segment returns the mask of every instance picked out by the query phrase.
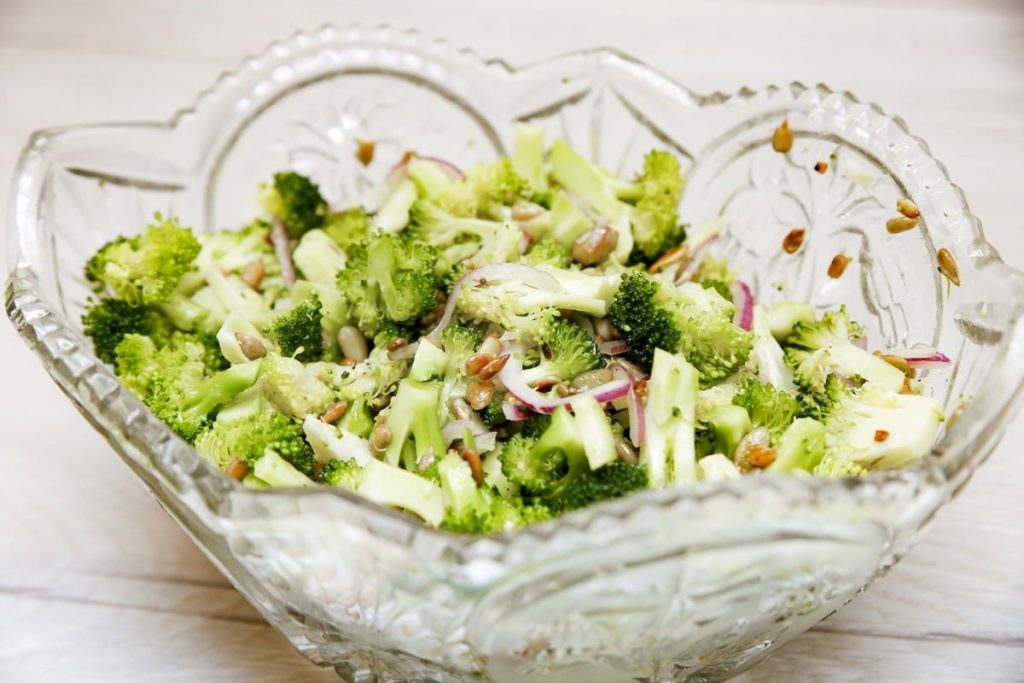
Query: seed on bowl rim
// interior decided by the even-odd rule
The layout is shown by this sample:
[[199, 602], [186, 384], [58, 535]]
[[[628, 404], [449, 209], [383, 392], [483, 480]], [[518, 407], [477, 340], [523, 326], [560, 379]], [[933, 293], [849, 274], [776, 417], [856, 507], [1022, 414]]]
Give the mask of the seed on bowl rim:
[[837, 279], [843, 275], [851, 259], [847, 256], [843, 254], [837, 254], [832, 260], [828, 268], [827, 274], [830, 278]]
[[225, 469], [225, 473], [231, 478], [236, 481], [241, 481], [249, 473], [249, 466], [242, 460], [236, 457], [229, 464]]
[[372, 140], [356, 139], [357, 147], [355, 155], [358, 161], [364, 166], [368, 166], [373, 160], [375, 153], [375, 144]]
[[885, 441], [890, 437], [890, 432], [886, 430], [880, 429], [876, 429], [874, 435], [874, 441], [880, 443]]
[[920, 217], [920, 210], [914, 202], [905, 198], [901, 198], [897, 200], [896, 207], [901, 214], [906, 217], [915, 219]]
[[913, 229], [918, 226], [919, 220], [917, 217], [909, 217], [903, 215], [890, 218], [886, 223], [886, 229], [891, 234], [899, 234]]
[[805, 228], [794, 227], [787, 233], [782, 242], [782, 248], [787, 254], [792, 254], [799, 250], [805, 240], [806, 232]]
[[781, 153], [788, 153], [791, 149], [793, 145], [793, 135], [788, 122], [788, 119], [784, 119], [780, 125], [774, 131], [771, 140], [771, 144], [774, 151]]
[[323, 421], [329, 424], [333, 424], [343, 417], [347, 410], [348, 406], [348, 401], [342, 400], [334, 404], [323, 416]]
[[937, 254], [938, 270], [943, 275], [956, 286], [961, 286], [958, 267], [952, 254], [947, 248], [943, 247], [938, 250]]
[[820, 174], [825, 174], [828, 170], [829, 166], [828, 162], [823, 161], [819, 161], [815, 163], [814, 168], [815, 171]]
[[242, 276], [242, 280], [250, 287], [254, 289], [258, 288], [264, 278], [265, 272], [265, 267], [262, 258], [256, 258], [247, 265], [244, 270]]

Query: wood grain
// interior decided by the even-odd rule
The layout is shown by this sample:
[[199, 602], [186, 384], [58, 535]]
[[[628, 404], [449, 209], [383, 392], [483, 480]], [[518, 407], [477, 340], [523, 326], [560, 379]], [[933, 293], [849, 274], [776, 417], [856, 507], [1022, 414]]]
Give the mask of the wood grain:
[[[631, 52], [701, 92], [797, 79], [847, 88], [902, 115], [964, 186], [991, 239], [1013, 265], [1024, 265], [1024, 223], [1018, 203], [1024, 178], [1024, 6], [1017, 2], [763, 2], [731, 0], [723, 2], [540, 0], [494, 3], [435, 0], [428, 5], [410, 0], [333, 3], [317, 0], [265, 3], [218, 0], [192, 4], [173, 2], [2, 0], [0, 9], [0, 186], [6, 187], [19, 149], [33, 128], [92, 121], [166, 118], [219, 73], [294, 27], [312, 27], [328, 21], [411, 26], [518, 64], [575, 48], [606, 44]], [[9, 327], [2, 325], [0, 343], [6, 363], [0, 402], [3, 474], [0, 482], [0, 681], [238, 681], [332, 680], [334, 675], [309, 665], [257, 615], [175, 527], [47, 379]], [[999, 450], [958, 500], [943, 510], [930, 534], [893, 572], [864, 596], [739, 680], [749, 683], [784, 681], [1024, 681], [1024, 473], [1016, 447], [1024, 440], [1024, 423], [1016, 422]]]

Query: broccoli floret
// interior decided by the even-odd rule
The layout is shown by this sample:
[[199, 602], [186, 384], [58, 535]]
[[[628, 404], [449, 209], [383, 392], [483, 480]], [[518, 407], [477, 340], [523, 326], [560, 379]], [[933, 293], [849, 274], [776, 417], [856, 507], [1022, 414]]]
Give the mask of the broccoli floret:
[[215, 373], [229, 368], [231, 364], [223, 354], [216, 333], [210, 332], [198, 332], [192, 333], [174, 332], [171, 339], [189, 340], [202, 345], [204, 350], [203, 363], [209, 373]]
[[480, 417], [486, 426], [493, 428], [506, 424], [507, 420], [503, 410], [503, 399], [496, 397], [490, 401], [480, 413]]
[[681, 354], [699, 371], [702, 386], [712, 385], [732, 374], [746, 362], [753, 344], [752, 335], [733, 324], [734, 306], [712, 290], [706, 290], [694, 282], [676, 286], [658, 280], [642, 272], [632, 271], [622, 274], [620, 287], [608, 312], [612, 324], [620, 331], [630, 347], [630, 358], [641, 365], [650, 366], [656, 348]]
[[445, 507], [444, 498], [439, 485], [414, 473], [372, 458], [363, 468], [356, 490], [365, 497], [380, 504], [397, 506], [416, 514], [429, 524], [436, 527], [443, 521]]
[[[500, 221], [477, 218], [473, 216], [458, 216], [446, 211], [433, 201], [427, 200], [419, 200], [410, 208], [410, 224], [407, 230], [412, 239], [428, 244], [437, 249], [441, 259], [441, 264], [446, 268], [467, 259], [473, 258], [483, 263], [495, 261], [482, 256], [475, 258], [479, 252], [501, 238], [506, 225]], [[509, 260], [508, 256], [518, 256], [518, 248], [514, 254], [509, 254], [508, 250], [495, 254], [500, 257], [497, 261], [502, 262]], [[518, 247], [518, 233], [514, 245]]]
[[275, 173], [272, 186], [263, 188], [261, 198], [265, 209], [271, 216], [282, 224], [290, 237], [297, 239], [309, 230], [321, 227], [328, 212], [328, 207], [316, 183], [304, 176], [291, 171]]
[[310, 298], [299, 302], [287, 311], [273, 319], [264, 331], [276, 341], [282, 355], [308, 362], [318, 359], [323, 353], [324, 340], [320, 298], [315, 292]]
[[715, 290], [727, 301], [732, 302], [731, 288], [737, 277], [730, 268], [726, 259], [708, 256], [702, 259], [697, 269], [693, 279], [704, 287]]
[[351, 305], [351, 312], [360, 330], [370, 337], [375, 337], [389, 322], [400, 325], [413, 323], [437, 306], [435, 292], [438, 284], [434, 268], [437, 258], [436, 249], [408, 237], [379, 233], [371, 238], [368, 243], [353, 247], [349, 252], [346, 268], [338, 274], [338, 287]]
[[746, 410], [754, 427], [766, 427], [772, 435], [773, 441], [777, 440], [802, 409], [797, 398], [788, 392], [777, 390], [773, 386], [759, 383], [756, 379], [749, 379], [743, 384], [733, 400], [733, 404]]
[[571, 249], [552, 238], [545, 238], [533, 244], [523, 257], [522, 261], [531, 265], [548, 265], [558, 268], [567, 268], [572, 261]]
[[296, 419], [301, 419], [311, 414], [321, 414], [333, 404], [335, 397], [330, 388], [317, 377], [315, 367], [307, 366], [293, 358], [271, 354], [261, 360], [260, 384], [269, 401], [286, 414]]
[[878, 357], [858, 347], [852, 340], [862, 336], [861, 328], [849, 320], [844, 307], [837, 311], [826, 312], [820, 321], [796, 323], [784, 342], [785, 362], [793, 369], [796, 383], [805, 390], [816, 392], [823, 391], [828, 374], [835, 373], [843, 377], [875, 383], [893, 391], [899, 391], [903, 384], [904, 373]]
[[547, 179], [544, 167], [544, 132], [542, 128], [521, 123], [516, 123], [515, 128], [515, 140], [511, 162], [517, 172], [526, 180], [534, 194], [535, 198], [547, 191], [548, 187]]
[[341, 429], [362, 438], [367, 438], [371, 433], [374, 423], [370, 408], [366, 400], [355, 400], [350, 404], [340, 422], [339, 425]]
[[670, 248], [677, 245], [683, 240], [684, 230], [678, 221], [678, 206], [681, 200], [683, 183], [679, 160], [667, 151], [653, 150], [645, 156], [643, 170], [634, 183], [635, 189], [627, 194], [638, 196], [631, 217], [632, 230], [635, 241], [635, 248], [648, 262], [655, 259]]
[[416, 461], [429, 454], [437, 457], [446, 452], [446, 443], [441, 434], [439, 415], [439, 409], [441, 386], [440, 382], [426, 382], [408, 378], [400, 383], [397, 391], [390, 404], [386, 425], [391, 435], [391, 440], [385, 454], [386, 461], [395, 466], [402, 458], [407, 442], [410, 438], [413, 442]]
[[806, 303], [790, 301], [780, 301], [770, 306], [766, 312], [766, 324], [770, 332], [775, 339], [781, 342], [790, 334], [797, 323], [801, 322], [812, 323], [816, 318], [815, 309]]
[[168, 301], [184, 274], [189, 271], [201, 248], [200, 243], [190, 229], [181, 226], [175, 218], [164, 219], [160, 214], [156, 214], [154, 223], [148, 226], [143, 234], [129, 238], [120, 237], [106, 244], [86, 264], [86, 278], [106, 286], [117, 296], [133, 305], [156, 304]]
[[259, 482], [256, 487], [261, 488], [260, 484], [264, 484], [269, 488], [304, 488], [316, 486], [312, 480], [301, 472], [274, 450], [269, 449], [254, 463], [253, 472], [243, 481], [249, 481], [251, 475]]
[[592, 228], [594, 224], [582, 210], [573, 201], [564, 191], [558, 191], [553, 194], [549, 210], [521, 224], [523, 230], [535, 240], [540, 241], [547, 239], [553, 240], [567, 249], [571, 248], [575, 240]]
[[126, 336], [116, 350], [118, 375], [122, 378], [123, 383], [136, 393], [158, 418], [166, 423], [185, 440], [193, 442], [208, 425], [210, 414], [220, 406], [255, 383], [258, 370], [256, 363], [240, 364], [208, 377], [204, 358], [206, 351], [203, 345], [187, 338], [174, 338], [159, 350], [148, 337], [131, 334]]
[[362, 475], [362, 467], [354, 460], [333, 459], [322, 468], [316, 480], [321, 483], [330, 486], [355, 490]]
[[570, 321], [560, 318], [553, 318], [537, 333], [538, 340], [542, 345], [542, 353], [540, 361], [537, 365], [524, 371], [523, 377], [529, 383], [552, 377], [564, 380], [569, 380], [584, 372], [603, 365], [603, 360], [596, 344], [582, 327]]
[[507, 330], [516, 332], [521, 336], [539, 338], [550, 321], [559, 315], [559, 310], [573, 310], [600, 317], [605, 314], [617, 277], [593, 276], [573, 271], [547, 268], [543, 272], [551, 276], [550, 287], [526, 281], [514, 274], [507, 277], [500, 276], [463, 282], [457, 303], [457, 310], [463, 318], [477, 322], [495, 322]]
[[323, 224], [323, 230], [338, 246], [347, 251], [351, 247], [369, 240], [371, 229], [370, 217], [363, 208], [358, 207], [346, 211], [330, 213]]
[[442, 334], [442, 343], [449, 360], [449, 371], [457, 370], [463, 367], [466, 360], [477, 352], [485, 338], [485, 330], [479, 327], [464, 325], [452, 324], [445, 328]]
[[561, 509], [567, 511], [587, 506], [599, 501], [623, 496], [634, 491], [646, 488], [648, 483], [647, 471], [643, 467], [631, 465], [621, 462], [614, 462], [594, 471], [586, 472], [572, 481], [567, 487], [564, 497], [561, 501]]
[[467, 188], [471, 188], [476, 200], [477, 214], [499, 218], [503, 215], [502, 207], [511, 206], [517, 202], [531, 199], [533, 191], [528, 180], [518, 172], [510, 159], [503, 157], [493, 162], [478, 165], [469, 169], [463, 182]]
[[645, 425], [645, 440], [641, 447], [640, 461], [646, 468], [651, 486], [661, 487], [670, 482], [683, 485], [697, 481], [695, 437], [698, 372], [685, 359], [661, 349], [656, 349], [646, 396]]
[[319, 363], [310, 366], [322, 381], [326, 383], [338, 394], [338, 398], [352, 403], [371, 401], [386, 394], [393, 393], [398, 383], [408, 372], [411, 362], [407, 359], [392, 360], [386, 346], [376, 346], [366, 359], [352, 367], [346, 367], [331, 363]]
[[211, 233], [202, 233], [197, 236], [202, 246], [201, 250], [196, 259], [196, 265], [202, 272], [214, 267], [223, 271], [235, 271], [242, 270], [254, 261], [261, 260], [264, 268], [264, 283], [271, 278], [280, 277], [280, 267], [268, 238], [271, 228], [267, 222], [261, 219], [257, 219], [239, 230], [224, 230]]
[[116, 361], [116, 349], [126, 335], [135, 334], [154, 338], [160, 346], [170, 333], [170, 326], [160, 314], [146, 307], [135, 306], [121, 299], [106, 298], [90, 301], [82, 318], [84, 333], [92, 339], [97, 356], [103, 361], [111, 364]]
[[484, 488], [479, 490], [476, 503], [458, 514], [452, 507], [446, 509], [445, 516], [440, 528], [459, 533], [481, 534], [508, 531], [549, 520], [553, 514], [549, 507], [536, 500], [525, 501], [519, 496], [506, 497], [493, 490]]
[[582, 474], [590, 471], [584, 445], [573, 417], [563, 405], [552, 412], [550, 424], [537, 439], [520, 434], [512, 437], [506, 444], [501, 455], [503, 472], [509, 480], [521, 486], [530, 494], [557, 505], [559, 500], [563, 498], [570, 484]]
[[857, 389], [836, 387], [833, 402], [825, 414], [825, 455], [821, 464], [825, 470], [845, 471], [845, 463], [850, 462], [867, 469], [884, 469], [901, 467], [922, 457], [930, 451], [940, 424], [944, 419], [941, 404], [929, 397], [894, 392], [881, 385], [868, 383]]
[[199, 436], [195, 444], [198, 453], [213, 464], [223, 469], [236, 458], [250, 465], [263, 456], [268, 448], [277, 453], [297, 469], [308, 476], [312, 474], [315, 460], [312, 449], [305, 439], [301, 425], [280, 412], [271, 410], [227, 422], [215, 421], [211, 429]]

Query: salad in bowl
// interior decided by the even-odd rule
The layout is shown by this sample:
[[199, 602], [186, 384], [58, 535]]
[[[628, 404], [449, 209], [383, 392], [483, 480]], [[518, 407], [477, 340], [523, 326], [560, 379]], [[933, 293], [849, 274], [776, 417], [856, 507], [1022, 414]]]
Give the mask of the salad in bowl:
[[38, 132], [27, 144], [15, 176], [9, 237], [8, 316], [55, 381], [160, 503], [249, 601], [305, 655], [352, 681], [717, 681], [736, 675], [837, 610], [895, 564], [995, 447], [1014, 409], [1024, 370], [1024, 277], [1001, 261], [943, 167], [899, 119], [844, 92], [798, 84], [701, 96], [613, 49], [585, 51], [514, 69], [406, 31], [330, 27], [290, 37], [243, 63], [168, 122], [85, 126]]

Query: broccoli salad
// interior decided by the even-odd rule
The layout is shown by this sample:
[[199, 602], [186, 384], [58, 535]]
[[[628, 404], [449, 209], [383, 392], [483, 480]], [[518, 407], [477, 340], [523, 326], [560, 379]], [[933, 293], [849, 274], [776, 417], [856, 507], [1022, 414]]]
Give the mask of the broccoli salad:
[[[928, 454], [944, 417], [939, 403], [923, 394], [918, 369], [941, 369], [950, 360], [931, 347], [869, 351], [865, 331], [842, 308], [818, 314], [809, 304], [785, 301], [764, 305], [725, 260], [712, 256], [722, 221], [686, 227], [678, 214], [684, 182], [679, 160], [667, 150], [651, 150], [630, 179], [593, 165], [561, 139], [547, 147], [543, 130], [520, 124], [511, 156], [463, 170], [441, 159], [408, 153], [394, 166], [373, 198], [346, 208], [331, 207], [314, 181], [293, 171], [280, 172], [258, 190], [264, 214], [242, 228], [202, 235], [159, 213], [143, 232], [104, 244], [84, 267], [93, 291], [82, 321], [100, 359], [112, 365], [123, 384], [202, 457], [250, 488], [337, 486], [417, 516], [429, 525], [468, 534], [507, 531], [642, 489], [686, 486], [766, 473], [838, 477], [903, 466]], [[795, 252], [792, 233], [779, 248]]]

